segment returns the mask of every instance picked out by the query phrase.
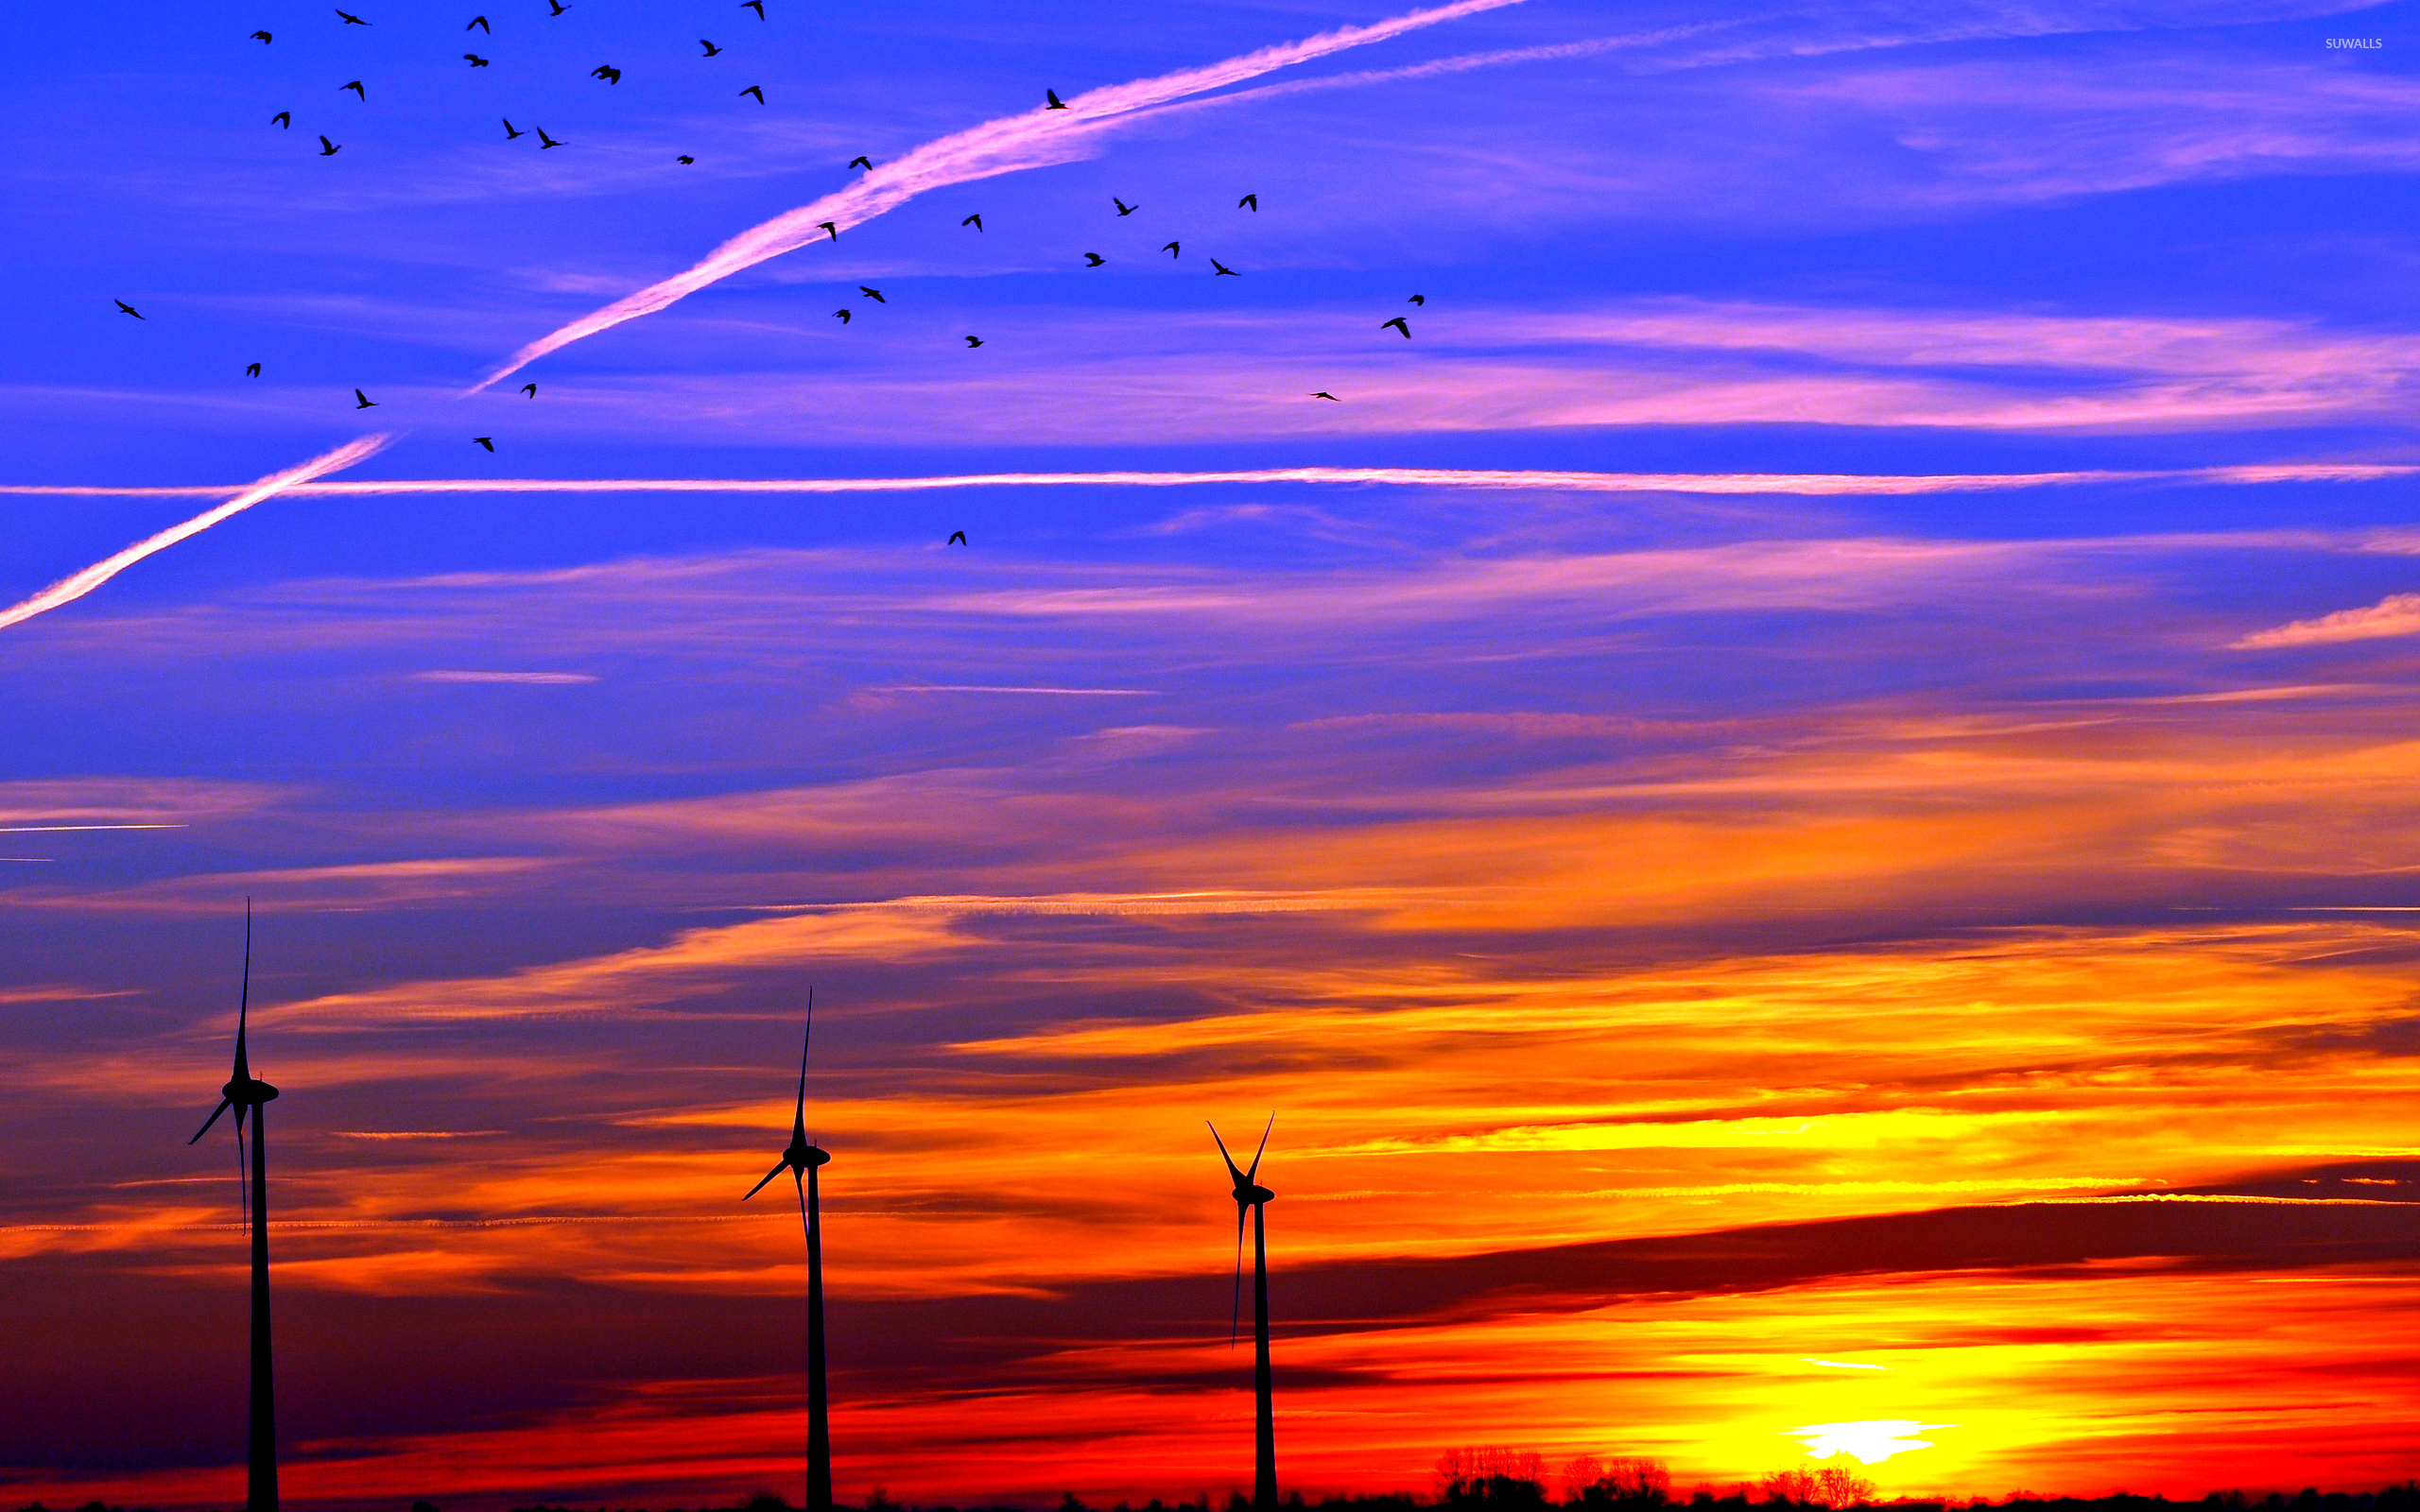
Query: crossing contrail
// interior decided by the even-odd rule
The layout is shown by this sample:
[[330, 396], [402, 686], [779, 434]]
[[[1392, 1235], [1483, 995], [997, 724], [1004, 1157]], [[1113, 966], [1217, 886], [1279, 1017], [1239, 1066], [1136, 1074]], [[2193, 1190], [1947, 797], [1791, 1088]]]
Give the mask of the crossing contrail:
[[651, 314], [721, 279], [875, 217], [930, 189], [1090, 156], [1100, 129], [1121, 117], [1307, 60], [1522, 0], [1461, 0], [1361, 26], [1346, 27], [1200, 67], [1085, 92], [1067, 99], [1060, 112], [1042, 109], [988, 122], [933, 141], [874, 168], [848, 187], [755, 226], [721, 245], [691, 268], [635, 292], [522, 347], [467, 392], [477, 393], [549, 352], [623, 322]]
[[[1724, 472], [1719, 473], [1619, 472], [1555, 470], [1308, 467], [1226, 471], [1004, 472], [895, 477], [737, 479], [692, 478], [549, 479], [460, 478], [297, 483], [285, 490], [300, 496], [354, 497], [459, 493], [748, 493], [807, 494], [914, 491], [991, 487], [1182, 487], [1230, 484], [1345, 485], [1722, 495], [1895, 496], [2124, 483], [2172, 482], [2246, 486], [2288, 482], [2360, 482], [2412, 475], [2420, 465], [2311, 462], [2161, 470], [2088, 470], [2018, 473], [1880, 474]], [[0, 485], [0, 494], [116, 498], [219, 496], [242, 491], [243, 486], [110, 487], [73, 485]]]
[[389, 438], [385, 434], [372, 434], [241, 489], [234, 496], [211, 509], [147, 538], [93, 565], [61, 579], [23, 601], [0, 611], [0, 628], [7, 628], [84, 596], [132, 564], [195, 535], [256, 504], [323, 474], [351, 465], [383, 449]]

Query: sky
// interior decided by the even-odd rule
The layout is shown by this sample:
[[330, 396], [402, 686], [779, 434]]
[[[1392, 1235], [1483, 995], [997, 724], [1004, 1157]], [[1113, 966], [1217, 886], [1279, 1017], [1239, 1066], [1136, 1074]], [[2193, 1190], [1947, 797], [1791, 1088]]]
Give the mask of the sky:
[[1848, 1463], [1893, 1496], [2355, 1488], [2408, 1478], [2420, 1400], [2420, 302], [2419, 9], [2307, 0], [1855, 0], [1817, 6], [1226, 0], [1179, 7], [598, 0], [328, 5], [104, 0], [13, 15], [0, 403], [0, 1259], [20, 1368], [0, 1373], [0, 1496], [225, 1508], [243, 1496], [245, 1262], [232, 1142], [188, 1143], [225, 1077], [251, 901], [251, 1064], [284, 1092], [268, 1112], [284, 1494], [300, 1507], [702, 1506], [802, 1491], [804, 1262], [794, 1207], [739, 1200], [786, 1139], [807, 989], [817, 1004], [806, 1119], [822, 1143], [837, 1490], [931, 1503], [1218, 1496], [1251, 1483], [1250, 1349], [1232, 1347], [1233, 1203], [1206, 1127], [1268, 1143], [1279, 1477], [1288, 1490], [1423, 1489], [1448, 1449], [1660, 1457], [1683, 1488]]

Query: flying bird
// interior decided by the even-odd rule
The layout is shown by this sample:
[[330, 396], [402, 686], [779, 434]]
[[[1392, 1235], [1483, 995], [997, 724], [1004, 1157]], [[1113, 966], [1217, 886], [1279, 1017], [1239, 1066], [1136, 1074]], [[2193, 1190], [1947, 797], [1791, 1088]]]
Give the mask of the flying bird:
[[837, 241], [837, 225], [834, 221], [817, 222], [818, 228], [826, 230], [830, 239]]
[[766, 102], [760, 86], [750, 86], [737, 93], [742, 95], [753, 94], [758, 100], [761, 106]]
[[517, 139], [521, 135], [527, 134], [527, 132], [513, 128], [508, 118], [501, 118], [508, 133], [508, 140]]
[[1225, 266], [1213, 257], [1210, 261], [1214, 270], [1214, 276], [1241, 276], [1231, 269]]
[[676, 161], [683, 164], [693, 164], [695, 161], [694, 157], [686, 154], [678, 155]]
[[861, 155], [850, 161], [849, 167], [861, 167], [870, 172], [873, 165], [868, 156]]
[[474, 16], [472, 21], [466, 25], [465, 29], [470, 29], [475, 26], [491, 35], [493, 31], [485, 15]]
[[551, 7], [550, 16], [559, 16], [566, 12], [567, 7], [559, 0], [548, 0]]
[[960, 221], [961, 227], [971, 225], [980, 232], [984, 230], [979, 213], [972, 214]]
[[979, 337], [970, 335], [964, 337], [970, 350], [980, 347], [984, 344]]
[[1046, 88], [1046, 110], [1064, 110], [1069, 108], [1057, 96], [1054, 90]]
[[617, 84], [622, 73], [619, 69], [608, 64], [599, 66], [591, 71], [590, 77], [607, 81], [613, 84]]
[[321, 145], [320, 156], [333, 156], [342, 149], [340, 145], [335, 144], [325, 135], [320, 135], [319, 139]]
[[877, 302], [887, 303], [887, 300], [879, 290], [870, 286], [859, 285], [860, 293]]
[[1408, 301], [1417, 305], [1425, 306], [1425, 296], [1416, 294], [1409, 297]]
[[340, 90], [350, 90], [356, 93], [357, 97], [366, 102], [366, 93], [362, 81], [354, 80], [338, 86]]
[[491, 66], [490, 61], [475, 54], [467, 53], [461, 56], [475, 67], [482, 67]]
[[952, 532], [945, 544], [968, 544], [967, 539], [963, 530], [957, 530]]
[[492, 454], [495, 451], [491, 437], [475, 437], [472, 439]]
[[552, 139], [544, 132], [542, 127], [535, 129], [541, 140], [541, 150], [559, 146], [564, 144], [556, 139]]
[[1335, 395], [1326, 391], [1314, 391], [1307, 396], [1337, 402], [1340, 402]]
[[710, 58], [717, 55], [722, 50], [709, 40], [700, 39], [700, 45], [705, 49], [703, 57]]
[[1173, 260], [1181, 255], [1180, 243], [1173, 239], [1170, 243], [1165, 245], [1162, 249], [1169, 252]]
[[835, 318], [841, 321], [844, 325], [850, 322], [853, 317], [852, 311], [846, 306], [834, 311]]
[[258, 378], [261, 374], [261, 364], [257, 362], [248, 364], [245, 370], [248, 376]]
[[1116, 209], [1117, 215], [1121, 217], [1131, 215], [1140, 207], [1126, 204], [1119, 198], [1113, 196], [1113, 202]]
[[523, 391], [526, 396], [535, 398], [537, 391], [536, 383], [532, 382], [523, 386]]
[[1397, 329], [1407, 340], [1411, 337], [1405, 318], [1397, 317], [1386, 322], [1382, 322], [1381, 329], [1392, 327]]
[[139, 319], [145, 318], [140, 313], [125, 301], [114, 301], [117, 309], [126, 314]]
[[272, 34], [266, 30], [257, 30], [251, 34], [251, 38], [260, 40], [267, 45], [272, 42]]
[[742, 8], [754, 9], [761, 20], [765, 19], [765, 13], [763, 0], [741, 0]]
[[365, 393], [360, 389], [356, 387], [355, 392], [357, 409], [365, 409], [371, 407], [377, 407], [377, 403], [368, 400]]
[[1258, 207], [1256, 194], [1246, 194], [1237, 202], [1237, 208], [1248, 208], [1256, 214]]
[[339, 9], [336, 9], [335, 13], [340, 17], [343, 24], [368, 26], [369, 24], [361, 18]]
[[291, 129], [291, 118], [290, 112], [282, 111], [270, 118], [274, 124], [278, 124], [285, 129]]
[[1083, 255], [1087, 258], [1087, 267], [1097, 267], [1103, 265], [1105, 260], [1099, 254], [1087, 251]]

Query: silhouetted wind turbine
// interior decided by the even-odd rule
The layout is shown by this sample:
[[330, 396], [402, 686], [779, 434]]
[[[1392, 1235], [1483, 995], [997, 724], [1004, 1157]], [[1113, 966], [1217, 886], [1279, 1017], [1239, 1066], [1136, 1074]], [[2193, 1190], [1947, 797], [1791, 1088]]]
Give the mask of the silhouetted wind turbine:
[[1238, 1171], [1214, 1125], [1210, 1126], [1233, 1182], [1237, 1217], [1235, 1310], [1231, 1315], [1231, 1344], [1239, 1319], [1242, 1238], [1247, 1210], [1252, 1217], [1255, 1268], [1255, 1512], [1274, 1512], [1277, 1503], [1270, 1349], [1268, 1282], [1265, 1234], [1265, 1208], [1276, 1194], [1256, 1183], [1256, 1171], [1273, 1125], [1273, 1113], [1249, 1168]]
[[833, 1156], [809, 1142], [804, 1124], [804, 1095], [812, 1023], [812, 992], [810, 988], [806, 1029], [803, 1039], [801, 1069], [792, 1133], [779, 1161], [741, 1200], [746, 1201], [786, 1170], [790, 1172], [798, 1190], [808, 1261], [809, 1321], [808, 1436], [805, 1512], [833, 1512], [830, 1455], [818, 1169], [831, 1160]]
[[268, 1278], [264, 1105], [280, 1094], [277, 1088], [251, 1075], [247, 1052], [251, 908], [247, 899], [243, 977], [239, 1002], [239, 1022], [231, 1078], [222, 1088], [222, 1101], [188, 1144], [197, 1143], [224, 1112], [233, 1108], [241, 1177], [244, 1125], [249, 1111], [252, 1120], [249, 1198], [251, 1224], [251, 1342], [248, 1512], [276, 1512], [279, 1506]]

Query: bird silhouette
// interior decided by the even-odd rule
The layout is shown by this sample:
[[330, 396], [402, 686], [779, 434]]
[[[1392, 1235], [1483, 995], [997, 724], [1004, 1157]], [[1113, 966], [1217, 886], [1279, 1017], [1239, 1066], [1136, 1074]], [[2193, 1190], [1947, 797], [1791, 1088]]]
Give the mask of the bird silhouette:
[[766, 102], [760, 86], [752, 85], [737, 93], [742, 95], [753, 94], [758, 100], [761, 106]]
[[272, 42], [272, 34], [266, 30], [257, 30], [251, 34], [251, 38], [262, 41], [266, 45]]
[[258, 378], [261, 374], [261, 363], [255, 362], [248, 364], [245, 370], [248, 376]]
[[340, 145], [335, 144], [325, 135], [320, 135], [319, 139], [321, 145], [320, 156], [333, 156], [342, 149]]
[[340, 17], [343, 24], [367, 26], [371, 25], [363, 19], [340, 9], [336, 9], [335, 13]]
[[1113, 203], [1116, 208], [1117, 216], [1123, 217], [1132, 214], [1140, 206], [1129, 205], [1114, 195]]
[[1248, 208], [1256, 214], [1258, 208], [1256, 193], [1244, 195], [1237, 202], [1237, 208]]
[[559, 146], [564, 144], [558, 140], [550, 138], [542, 127], [535, 130], [541, 139], [541, 150]]
[[970, 335], [964, 337], [970, 350], [980, 347], [984, 344], [979, 337]]
[[1407, 340], [1411, 337], [1405, 318], [1397, 317], [1386, 322], [1382, 322], [1381, 329], [1392, 327], [1397, 329]]
[[467, 53], [461, 56], [475, 67], [482, 67], [491, 66], [490, 61], [475, 54]]
[[710, 58], [717, 55], [722, 49], [706, 39], [700, 39], [700, 45], [705, 49], [703, 57]]
[[983, 231], [982, 219], [979, 214], [972, 214], [960, 221], [961, 227], [971, 225], [980, 232]]
[[826, 230], [830, 239], [837, 241], [837, 225], [834, 221], [817, 222], [819, 229]]
[[944, 544], [968, 544], [967, 539], [963, 530], [957, 530], [952, 533]]
[[870, 172], [873, 165], [868, 156], [861, 155], [856, 158], [852, 159], [848, 166], [853, 167], [861, 167]]
[[763, 0], [741, 0], [742, 8], [754, 9], [761, 20], [765, 19], [765, 13]]
[[532, 382], [524, 385], [522, 390], [526, 396], [534, 398], [538, 392], [536, 383]]
[[140, 313], [125, 301], [114, 301], [117, 309], [126, 314], [139, 319], [145, 318]]
[[676, 161], [683, 164], [693, 164], [695, 161], [694, 156], [683, 154], [678, 156]]
[[853, 317], [853, 312], [846, 306], [834, 311], [835, 318], [841, 321], [844, 325], [850, 322]]
[[1069, 108], [1056, 96], [1055, 90], [1046, 89], [1046, 110], [1064, 110]]
[[508, 140], [517, 139], [521, 135], [527, 134], [527, 132], [513, 128], [508, 118], [501, 118], [508, 134]]
[[269, 118], [275, 124], [279, 124], [284, 129], [290, 129], [292, 123], [290, 112], [282, 111]]
[[1103, 265], [1105, 261], [1099, 254], [1088, 251], [1083, 254], [1087, 260], [1087, 267], [1097, 267]]
[[1307, 396], [1337, 402], [1340, 402], [1335, 395], [1326, 391], [1314, 391]]
[[339, 86], [339, 90], [350, 90], [356, 93], [357, 97], [366, 102], [366, 93], [362, 81], [354, 79]]
[[475, 437], [472, 439], [492, 454], [495, 451], [491, 437]]
[[465, 26], [466, 31], [475, 26], [491, 35], [493, 34], [487, 18], [483, 15], [475, 16]]
[[607, 81], [613, 84], [617, 84], [622, 71], [609, 64], [603, 64], [591, 71], [590, 77]]
[[365, 393], [360, 389], [356, 387], [355, 392], [357, 409], [365, 409], [371, 407], [377, 407], [377, 403], [368, 400]]
[[1169, 252], [1173, 260], [1181, 255], [1180, 242], [1173, 240], [1169, 243], [1165, 245], [1161, 249]]
[[1225, 266], [1214, 257], [1210, 259], [1214, 270], [1214, 276], [1241, 276], [1231, 269]]
[[1425, 296], [1416, 294], [1409, 297], [1408, 301], [1417, 305], [1425, 306]]
[[566, 12], [567, 7], [559, 0], [548, 0], [551, 7], [550, 16], [559, 16]]
[[877, 302], [887, 303], [887, 300], [879, 290], [870, 286], [859, 285], [860, 293]]

